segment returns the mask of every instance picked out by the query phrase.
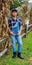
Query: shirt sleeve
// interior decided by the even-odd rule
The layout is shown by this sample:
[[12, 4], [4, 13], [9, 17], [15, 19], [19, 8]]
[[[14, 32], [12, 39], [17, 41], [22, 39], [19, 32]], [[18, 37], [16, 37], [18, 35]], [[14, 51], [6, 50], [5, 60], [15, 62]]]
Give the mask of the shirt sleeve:
[[19, 26], [23, 25], [22, 20], [23, 19], [19, 18]]
[[11, 17], [10, 19], [9, 17], [8, 22], [9, 28], [11, 25]]

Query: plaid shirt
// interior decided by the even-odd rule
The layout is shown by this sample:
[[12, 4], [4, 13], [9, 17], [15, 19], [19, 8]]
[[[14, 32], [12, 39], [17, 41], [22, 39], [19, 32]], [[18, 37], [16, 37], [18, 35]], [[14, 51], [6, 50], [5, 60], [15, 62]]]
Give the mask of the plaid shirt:
[[12, 29], [12, 28], [18, 21], [19, 24], [19, 28], [22, 24], [22, 22], [21, 18], [17, 17], [15, 21], [12, 17], [8, 19], [8, 24], [10, 29]]

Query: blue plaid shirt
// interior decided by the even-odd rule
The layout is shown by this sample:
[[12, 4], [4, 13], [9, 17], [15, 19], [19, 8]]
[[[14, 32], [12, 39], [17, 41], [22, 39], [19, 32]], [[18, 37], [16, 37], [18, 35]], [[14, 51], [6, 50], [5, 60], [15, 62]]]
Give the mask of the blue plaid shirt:
[[12, 28], [18, 21], [19, 24], [19, 28], [22, 24], [22, 22], [21, 18], [17, 17], [15, 21], [12, 17], [8, 19], [8, 24], [10, 29], [12, 29]]

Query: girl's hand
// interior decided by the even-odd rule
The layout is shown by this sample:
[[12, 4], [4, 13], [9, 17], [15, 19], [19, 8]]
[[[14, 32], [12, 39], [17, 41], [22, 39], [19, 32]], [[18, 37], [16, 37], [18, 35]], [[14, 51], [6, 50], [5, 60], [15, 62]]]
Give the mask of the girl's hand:
[[9, 33], [14, 36], [14, 33], [12, 32]]

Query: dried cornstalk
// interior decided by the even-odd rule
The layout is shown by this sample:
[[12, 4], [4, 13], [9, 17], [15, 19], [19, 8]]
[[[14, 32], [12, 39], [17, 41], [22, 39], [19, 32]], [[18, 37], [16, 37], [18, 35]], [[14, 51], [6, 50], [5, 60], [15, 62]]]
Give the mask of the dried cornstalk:
[[10, 41], [9, 40], [8, 27], [8, 22], [7, 17], [8, 13], [10, 13], [9, 7], [10, 9], [10, 2], [13, 0], [0, 0], [0, 39], [5, 38], [3, 37], [8, 38], [8, 40], [2, 44], [0, 46], [0, 51], [2, 51], [5, 47], [6, 49], [7, 45], [9, 46]]

